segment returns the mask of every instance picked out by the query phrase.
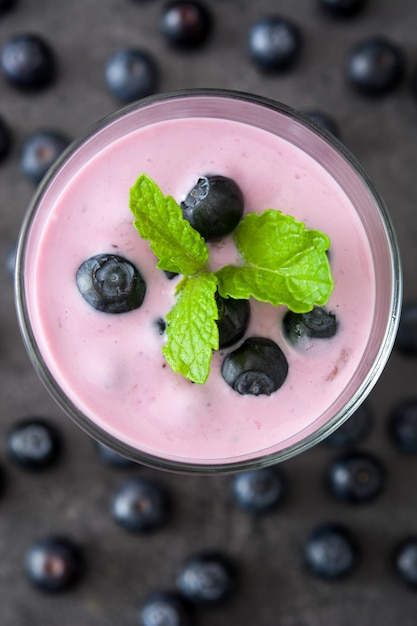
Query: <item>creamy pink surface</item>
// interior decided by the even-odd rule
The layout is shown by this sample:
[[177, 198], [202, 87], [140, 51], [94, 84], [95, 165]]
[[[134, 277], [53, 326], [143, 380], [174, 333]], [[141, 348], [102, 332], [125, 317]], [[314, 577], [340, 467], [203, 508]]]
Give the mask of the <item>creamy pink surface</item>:
[[[44, 228], [33, 237], [28, 250], [32, 279], [29, 291], [29, 310], [38, 344], [49, 369], [69, 398], [97, 425], [122, 442], [156, 456], [201, 463], [250, 455], [261, 450], [281, 449], [299, 440], [329, 419], [328, 407], [332, 405], [355, 373], [364, 352], [374, 313], [373, 266], [366, 237], [355, 211], [346, 195], [317, 162], [289, 143], [266, 132], [239, 123], [212, 119], [193, 119], [160, 123], [134, 132], [109, 146], [84, 165], [59, 197]], [[170, 370], [160, 352], [165, 338], [159, 334], [154, 320], [164, 317], [174, 302], [175, 281], [170, 281], [155, 266], [156, 260], [147, 243], [142, 241], [133, 227], [129, 206], [129, 189], [142, 171], [148, 173], [166, 193], [181, 201], [200, 174], [217, 173], [233, 178], [243, 190], [247, 212], [276, 208], [331, 236], [330, 256], [335, 285], [328, 307], [338, 316], [339, 331], [334, 339], [313, 341], [306, 349], [291, 347], [282, 335], [280, 323], [286, 308], [252, 302], [252, 318], [248, 334], [272, 337], [286, 354], [290, 370], [284, 386], [269, 397], [240, 396], [223, 381], [220, 370], [224, 353], [215, 353], [207, 384], [196, 386]], [[148, 284], [144, 303], [138, 310], [117, 316], [101, 313], [91, 308], [78, 292], [74, 276], [81, 263], [89, 257], [104, 252], [117, 252], [137, 265]], [[230, 238], [211, 246], [211, 267], [216, 268], [237, 258]]]

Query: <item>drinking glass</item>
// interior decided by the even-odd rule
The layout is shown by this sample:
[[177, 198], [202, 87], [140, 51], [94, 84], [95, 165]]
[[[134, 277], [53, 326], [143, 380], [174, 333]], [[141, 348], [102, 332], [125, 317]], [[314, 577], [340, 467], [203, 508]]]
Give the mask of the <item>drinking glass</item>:
[[[393, 345], [399, 320], [402, 290], [401, 267], [397, 241], [389, 215], [384, 203], [364, 169], [342, 143], [299, 113], [285, 105], [266, 98], [239, 92], [206, 89], [160, 94], [132, 104], [98, 122], [70, 146], [55, 163], [37, 189], [25, 215], [18, 246], [15, 287], [18, 319], [24, 342], [33, 365], [46, 387], [66, 414], [91, 436], [121, 454], [140, 462], [157, 468], [184, 473], [221, 473], [245, 470], [279, 462], [305, 450], [321, 441], [352, 415], [374, 387], [386, 363]], [[307, 156], [330, 177], [345, 195], [356, 213], [368, 241], [373, 267], [374, 308], [369, 334], [364, 340], [363, 354], [350, 378], [334, 396], [326, 407], [319, 410], [309, 422], [282, 437], [273, 435], [260, 446], [254, 436], [252, 450], [247, 447], [217, 454], [198, 454], [199, 443], [191, 441], [187, 452], [177, 453], [175, 435], [170, 448], [165, 442], [164, 449], [140, 444], [140, 422], [146, 419], [146, 406], [140, 409], [135, 438], [123, 436], [122, 427], [115, 431], [100, 416], [86, 413], [77, 397], [77, 390], [69, 393], [59, 367], [51, 356], [51, 350], [40, 331], [39, 316], [36, 303], [39, 277], [36, 273], [37, 260], [42, 253], [40, 242], [44, 232], [55, 218], [54, 208], [61, 195], [79, 171], [101, 153], [133, 132], [162, 123], [186, 119], [230, 121], [239, 123], [241, 129], [249, 128], [278, 137]], [[89, 338], [72, 336], [74, 345]], [[281, 411], [277, 393], [277, 420]]]

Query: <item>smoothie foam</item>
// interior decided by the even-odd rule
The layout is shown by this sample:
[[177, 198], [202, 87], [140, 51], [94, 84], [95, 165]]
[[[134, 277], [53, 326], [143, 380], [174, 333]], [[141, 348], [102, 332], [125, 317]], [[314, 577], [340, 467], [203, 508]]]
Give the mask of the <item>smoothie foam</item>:
[[[334, 179], [316, 160], [285, 139], [244, 123], [212, 118], [191, 118], [159, 122], [126, 134], [75, 168], [72, 177], [51, 203], [45, 195], [42, 218], [31, 234], [26, 254], [28, 269], [27, 303], [34, 334], [46, 365], [66, 395], [98, 427], [124, 443], [153, 456], [196, 463], [213, 463], [287, 448], [324, 425], [338, 407], [340, 393], [348, 385], [363, 358], [374, 317], [374, 267], [367, 236], [352, 202]], [[128, 191], [142, 171], [153, 178], [165, 194], [170, 194], [180, 203], [201, 174], [222, 174], [236, 181], [244, 193], [245, 212], [278, 209], [327, 234], [331, 240], [330, 259], [335, 286], [327, 307], [337, 315], [340, 329], [333, 339], [312, 341], [306, 348], [291, 346], [283, 336], [280, 322], [287, 309], [251, 300], [252, 316], [247, 336], [262, 335], [275, 340], [287, 356], [290, 371], [282, 388], [270, 396], [240, 396], [223, 381], [220, 370], [225, 351], [214, 354], [209, 379], [205, 385], [195, 385], [171, 371], [160, 351], [165, 338], [158, 331], [157, 320], [164, 317], [173, 304], [175, 283], [155, 267], [156, 259], [147, 242], [142, 240], [132, 225]], [[143, 305], [135, 311], [118, 315], [97, 312], [84, 301], [75, 284], [76, 269], [91, 255], [114, 252], [125, 257], [139, 267], [148, 287]], [[230, 237], [210, 246], [210, 266], [215, 269], [237, 259]]]

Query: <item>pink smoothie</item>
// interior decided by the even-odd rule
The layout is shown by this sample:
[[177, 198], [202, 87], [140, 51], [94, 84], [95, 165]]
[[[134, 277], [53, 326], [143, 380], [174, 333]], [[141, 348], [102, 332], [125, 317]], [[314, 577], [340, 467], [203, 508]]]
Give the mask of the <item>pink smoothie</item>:
[[[112, 437], [150, 456], [199, 465], [237, 461], [293, 446], [325, 424], [342, 405], [340, 397], [362, 362], [373, 322], [375, 305], [374, 266], [365, 230], [352, 203], [343, 190], [316, 160], [284, 139], [244, 123], [218, 119], [198, 118], [162, 121], [130, 132], [73, 168], [71, 179], [50, 202], [45, 194], [43, 201], [43, 217], [33, 230], [26, 254], [28, 310], [34, 334], [46, 365], [62, 390], [86, 417]], [[161, 352], [165, 338], [159, 334], [155, 320], [165, 317], [174, 302], [175, 280], [169, 281], [163, 272], [155, 268], [156, 259], [147, 242], [142, 241], [132, 224], [128, 191], [142, 171], [153, 178], [165, 194], [170, 194], [180, 203], [201, 174], [220, 174], [236, 180], [244, 195], [246, 212], [276, 209], [294, 216], [309, 228], [323, 230], [331, 239], [330, 259], [335, 286], [327, 307], [336, 314], [340, 326], [334, 339], [315, 340], [303, 347], [293, 347], [283, 336], [280, 322], [287, 309], [252, 301], [252, 314], [247, 336], [261, 335], [273, 339], [285, 353], [290, 369], [284, 385], [270, 396], [241, 396], [227, 385], [219, 372], [226, 351], [215, 352], [207, 384], [195, 385], [171, 371]], [[111, 252], [126, 257], [139, 268], [147, 284], [146, 296], [140, 309], [117, 315], [97, 312], [80, 295], [74, 277], [81, 263], [95, 254]], [[212, 268], [237, 260], [235, 250], [230, 237], [210, 246]]]

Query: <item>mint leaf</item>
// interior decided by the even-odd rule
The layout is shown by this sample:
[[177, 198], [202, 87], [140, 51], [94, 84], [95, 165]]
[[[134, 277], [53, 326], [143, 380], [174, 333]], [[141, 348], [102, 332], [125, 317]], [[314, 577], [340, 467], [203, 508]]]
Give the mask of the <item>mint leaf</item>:
[[162, 350], [168, 363], [173, 371], [181, 374], [195, 383], [204, 384], [209, 374], [212, 351], [218, 349], [219, 341], [217, 321], [218, 311], [215, 296], [217, 288], [217, 278], [212, 272], [204, 271], [193, 276], [184, 278], [177, 287], [177, 301], [166, 317], [167, 325], [167, 341]]
[[239, 224], [234, 235], [235, 242], [246, 264], [241, 266], [227, 266], [219, 270], [216, 274], [219, 281], [219, 292], [223, 297], [248, 298], [252, 296], [261, 301], [268, 302], [276, 306], [283, 304], [296, 313], [308, 312], [315, 305], [322, 305], [326, 303], [334, 286], [329, 263], [326, 252], [330, 246], [329, 237], [319, 231], [306, 229], [304, 224], [290, 216], [274, 210], [267, 210], [260, 215], [253, 213], [247, 215]]
[[161, 269], [189, 276], [194, 274], [204, 268], [208, 260], [209, 252], [204, 240], [198, 232], [183, 218], [181, 209], [175, 200], [170, 196], [164, 196], [159, 188], [150, 177], [145, 174], [141, 174], [130, 191], [130, 208], [135, 218], [133, 223], [142, 238], [148, 240], [151, 248], [159, 260], [157, 267]]

